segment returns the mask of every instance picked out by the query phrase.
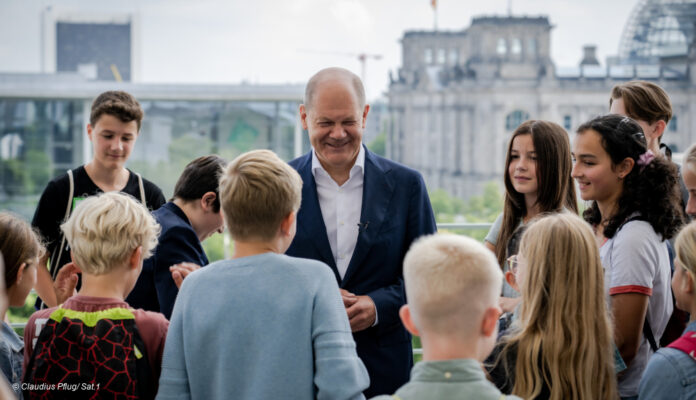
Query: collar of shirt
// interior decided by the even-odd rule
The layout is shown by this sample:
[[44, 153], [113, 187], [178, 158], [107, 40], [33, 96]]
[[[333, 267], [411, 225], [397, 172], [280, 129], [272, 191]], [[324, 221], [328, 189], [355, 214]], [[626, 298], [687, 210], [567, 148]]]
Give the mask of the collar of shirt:
[[[364, 148], [361, 143], [359, 152], [355, 163], [351, 169], [349, 174], [349, 178], [348, 182], [350, 182], [355, 175], [358, 174], [364, 175], [365, 153]], [[311, 170], [313, 175], [316, 181], [318, 172], [320, 170], [319, 174], [324, 177], [331, 177], [321, 164], [317, 157], [314, 149], [312, 147], [312, 161]]]
[[24, 347], [24, 343], [22, 339], [17, 335], [8, 323], [2, 321], [0, 329], [0, 338], [13, 352], [17, 353], [21, 353]]
[[431, 361], [422, 361], [416, 364], [411, 373], [411, 381], [434, 382], [454, 382], [477, 381], [485, 381], [485, 376], [479, 362], [473, 359], [455, 359], [453, 360]]

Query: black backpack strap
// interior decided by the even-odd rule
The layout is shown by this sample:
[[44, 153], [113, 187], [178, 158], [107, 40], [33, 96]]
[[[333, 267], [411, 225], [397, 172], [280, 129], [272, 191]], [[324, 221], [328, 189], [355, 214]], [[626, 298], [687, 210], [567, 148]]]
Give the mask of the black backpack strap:
[[646, 314], [646, 317], [643, 326], [643, 334], [644, 336], [648, 341], [653, 352], [656, 352], [659, 348], [652, 331], [652, 330]]
[[[648, 341], [653, 352], [656, 352], [659, 348], [652, 331], [650, 324], [648, 320], [647, 312], [646, 310], [646, 314], [643, 326], [643, 335]], [[635, 215], [627, 219], [624, 222], [619, 228], [620, 230], [623, 226], [629, 222], [637, 220], [643, 220], [639, 215]]]

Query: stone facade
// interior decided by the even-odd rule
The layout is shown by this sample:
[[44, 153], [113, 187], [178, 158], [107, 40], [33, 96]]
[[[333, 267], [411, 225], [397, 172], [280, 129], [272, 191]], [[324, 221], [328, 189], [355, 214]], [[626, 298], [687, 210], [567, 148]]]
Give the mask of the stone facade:
[[[633, 79], [650, 79], [666, 89], [672, 99], [675, 117], [668, 126], [663, 140], [676, 151], [682, 151], [696, 140], [696, 56], [686, 56], [679, 60], [670, 59], [669, 64], [639, 65], [613, 65], [607, 68], [588, 63], [569, 69], [556, 69], [550, 57], [551, 26], [547, 17], [476, 17], [469, 28], [456, 32], [411, 31], [405, 33], [402, 42], [402, 66], [391, 82], [388, 94], [390, 119], [387, 142], [387, 156], [422, 172], [430, 190], [441, 188], [462, 199], [479, 193], [482, 184], [491, 180], [502, 181], [507, 143], [511, 134], [520, 123], [528, 119], [543, 119], [558, 123], [571, 133], [582, 123], [597, 115], [608, 112], [610, 90], [616, 84]], [[578, 49], [578, 58], [593, 58], [593, 48]]]

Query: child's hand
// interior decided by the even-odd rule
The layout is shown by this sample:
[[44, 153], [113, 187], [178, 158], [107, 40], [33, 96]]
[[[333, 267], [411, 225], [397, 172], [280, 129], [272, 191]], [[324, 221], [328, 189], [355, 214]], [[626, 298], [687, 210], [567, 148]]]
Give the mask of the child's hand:
[[199, 265], [192, 263], [187, 262], [183, 262], [169, 267], [173, 279], [178, 289], [180, 289], [184, 279], [187, 276], [192, 272], [201, 268]]
[[70, 297], [76, 294], [76, 288], [78, 281], [78, 274], [82, 272], [80, 270], [72, 261], [71, 263], [66, 264], [59, 270], [55, 280], [53, 283], [53, 287], [56, 297], [57, 305], [61, 304]]

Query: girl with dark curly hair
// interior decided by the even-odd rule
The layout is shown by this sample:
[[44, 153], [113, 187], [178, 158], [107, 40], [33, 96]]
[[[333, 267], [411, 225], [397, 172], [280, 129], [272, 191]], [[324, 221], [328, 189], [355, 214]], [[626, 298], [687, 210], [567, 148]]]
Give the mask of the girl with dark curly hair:
[[573, 154], [575, 162], [572, 175], [578, 183], [582, 200], [593, 201], [582, 216], [592, 225], [601, 248], [600, 255], [605, 271], [605, 291], [614, 322], [614, 340], [628, 369], [619, 376], [619, 392], [622, 398], [637, 396], [640, 377], [652, 352], [648, 337], [660, 339], [672, 311], [669, 253], [665, 241], [676, 234], [682, 223], [682, 212], [679, 204], [677, 168], [671, 163], [648, 150], [645, 137], [639, 124], [630, 118], [616, 115], [605, 115], [593, 119], [579, 127], [574, 139]]

